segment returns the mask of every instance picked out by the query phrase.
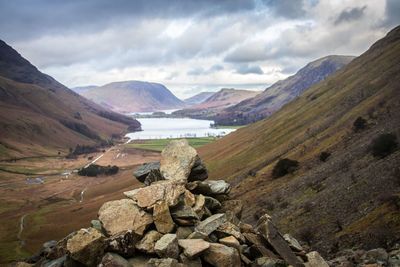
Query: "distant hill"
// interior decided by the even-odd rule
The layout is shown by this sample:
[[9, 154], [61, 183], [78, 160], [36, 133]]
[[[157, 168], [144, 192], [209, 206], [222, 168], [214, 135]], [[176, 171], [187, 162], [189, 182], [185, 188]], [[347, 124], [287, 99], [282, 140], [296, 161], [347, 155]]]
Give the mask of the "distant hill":
[[93, 89], [98, 88], [98, 86], [94, 85], [89, 85], [87, 86], [74, 87], [70, 89], [79, 94], [81, 94]]
[[247, 99], [233, 106], [231, 106], [222, 111], [214, 118], [217, 124], [228, 125], [236, 124], [238, 125], [251, 123], [269, 116], [290, 101], [301, 94], [305, 90], [309, 88], [313, 85], [325, 79], [346, 65], [355, 58], [352, 56], [340, 56], [334, 55], [321, 58], [310, 63], [298, 71], [295, 75], [291, 76], [284, 80], [277, 82], [255, 97]]
[[0, 159], [26, 156], [45, 155], [57, 155], [58, 151], [67, 152], [69, 148], [73, 148], [78, 144], [94, 145], [100, 143], [114, 135], [121, 135], [129, 126], [131, 130], [140, 130], [140, 123], [134, 119], [109, 111], [75, 93], [49, 76], [41, 72], [11, 47], [4, 42], [0, 40], [0, 129]]
[[97, 103], [114, 111], [122, 113], [143, 112], [159, 111], [161, 110], [178, 109], [184, 107], [185, 103], [172, 94], [170, 90], [163, 85], [158, 83], [154, 83], [139, 81], [124, 81], [120, 82], [115, 82], [107, 84], [103, 86], [97, 87], [82, 91], [81, 95]]
[[259, 91], [255, 91], [247, 90], [222, 88], [222, 89], [208, 97], [207, 99], [200, 103], [196, 105], [190, 106], [189, 108], [181, 110], [174, 112], [174, 114], [184, 116], [188, 116], [194, 118], [212, 118], [216, 114], [222, 110], [226, 108], [234, 105], [246, 99], [254, 97], [260, 93]]
[[199, 104], [203, 102], [208, 98], [216, 92], [202, 92], [200, 93], [195, 95], [191, 97], [184, 100], [185, 103], [189, 105], [194, 105]]
[[[245, 208], [242, 217], [253, 224], [259, 215], [267, 212], [282, 229], [314, 248], [331, 255], [340, 249], [355, 247], [362, 249], [385, 246], [397, 240], [400, 235], [399, 197], [400, 193], [400, 148], [384, 158], [373, 156], [371, 142], [384, 133], [395, 134], [398, 144], [400, 139], [400, 96], [399, 92], [400, 70], [400, 27], [397, 27], [376, 43], [366, 52], [335, 73], [306, 91], [266, 119], [242, 128], [198, 150], [208, 167], [210, 179], [226, 179], [233, 184], [232, 197], [238, 197], [244, 201]], [[299, 168], [291, 174], [277, 178], [272, 176], [272, 171], [278, 160], [285, 158], [298, 161]], [[362, 116], [362, 127], [353, 125]]]

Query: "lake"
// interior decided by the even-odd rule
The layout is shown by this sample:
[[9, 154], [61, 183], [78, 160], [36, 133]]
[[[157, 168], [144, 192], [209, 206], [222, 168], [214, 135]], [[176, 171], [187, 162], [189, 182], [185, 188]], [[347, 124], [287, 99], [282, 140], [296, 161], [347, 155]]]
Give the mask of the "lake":
[[155, 139], [178, 138], [202, 137], [213, 136], [222, 136], [231, 133], [237, 129], [214, 129], [209, 126], [215, 122], [208, 120], [202, 120], [186, 118], [141, 118], [137, 119], [142, 125], [143, 131], [139, 132], [135, 132], [126, 134], [126, 136], [132, 140], [139, 139]]

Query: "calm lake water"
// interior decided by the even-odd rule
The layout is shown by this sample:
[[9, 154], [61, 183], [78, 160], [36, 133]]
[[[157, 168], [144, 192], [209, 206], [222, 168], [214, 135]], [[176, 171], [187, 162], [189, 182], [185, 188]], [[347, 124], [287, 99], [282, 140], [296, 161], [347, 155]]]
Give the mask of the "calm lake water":
[[139, 132], [135, 132], [126, 134], [126, 137], [133, 139], [160, 139], [173, 138], [196, 137], [218, 136], [222, 136], [234, 131], [236, 129], [212, 129], [209, 125], [215, 122], [207, 120], [201, 120], [186, 118], [143, 118], [138, 120], [142, 125], [143, 131]]

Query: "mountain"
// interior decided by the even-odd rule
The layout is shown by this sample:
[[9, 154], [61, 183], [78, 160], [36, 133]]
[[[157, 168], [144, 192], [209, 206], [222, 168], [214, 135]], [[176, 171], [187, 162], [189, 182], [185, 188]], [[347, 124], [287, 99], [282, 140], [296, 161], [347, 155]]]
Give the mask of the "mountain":
[[[356, 246], [365, 249], [371, 247], [386, 246], [400, 236], [400, 181], [400, 152], [398, 148], [391, 154], [385, 157], [375, 157], [372, 152], [378, 146], [383, 149], [388, 149], [387, 133], [391, 133], [392, 141], [396, 137], [399, 144], [400, 130], [400, 96], [399, 92], [400, 68], [400, 27], [396, 27], [367, 51], [331, 76], [307, 90], [268, 118], [242, 128], [215, 142], [198, 149], [208, 168], [211, 179], [226, 179], [233, 184], [232, 194], [245, 202], [245, 208], [243, 215], [247, 222], [254, 223], [258, 215], [265, 211], [269, 213], [280, 228], [317, 249], [326, 253], [335, 253], [338, 249]], [[279, 159], [285, 158], [298, 161], [298, 168], [289, 168], [292, 173], [279, 178], [271, 174]], [[378, 137], [386, 139], [381, 143], [376, 141]], [[390, 148], [395, 149], [395, 142], [391, 141]]]
[[124, 132], [129, 127], [133, 130], [140, 130], [140, 123], [133, 119], [107, 110], [75, 93], [51, 77], [42, 73], [34, 66], [4, 42], [0, 40], [0, 128], [0, 159], [4, 158], [54, 154], [60, 151], [68, 152], [68, 148], [74, 147], [78, 144], [94, 145], [102, 142], [102, 140], [109, 139], [113, 135], [118, 135]]
[[200, 93], [195, 95], [191, 97], [184, 100], [185, 103], [189, 105], [194, 105], [199, 104], [206, 100], [212, 95], [216, 92], [202, 92]]
[[340, 56], [334, 55], [321, 58], [310, 63], [298, 71], [295, 75], [291, 76], [284, 80], [279, 81], [269, 87], [263, 92], [252, 98], [243, 101], [222, 111], [214, 118], [217, 124], [226, 125], [230, 125], [234, 124], [239, 125], [248, 124], [269, 116], [287, 103], [301, 94], [305, 90], [325, 79], [346, 65], [355, 58], [351, 56]]
[[89, 90], [84, 90], [81, 94], [85, 97], [103, 106], [120, 113], [147, 112], [174, 109], [178, 109], [185, 106], [184, 102], [179, 99], [175, 96], [162, 84], [139, 81], [125, 81], [121, 82], [115, 82], [107, 84], [103, 86], [93, 88]]
[[95, 85], [89, 85], [87, 86], [83, 86], [71, 88], [70, 89], [79, 94], [82, 94], [88, 91], [99, 87]]
[[185, 109], [174, 112], [174, 114], [182, 116], [186, 116], [194, 118], [212, 118], [216, 114], [225, 108], [232, 106], [246, 99], [254, 97], [261, 92], [255, 91], [235, 89], [222, 88], [222, 89], [208, 97], [206, 100], [198, 104]]

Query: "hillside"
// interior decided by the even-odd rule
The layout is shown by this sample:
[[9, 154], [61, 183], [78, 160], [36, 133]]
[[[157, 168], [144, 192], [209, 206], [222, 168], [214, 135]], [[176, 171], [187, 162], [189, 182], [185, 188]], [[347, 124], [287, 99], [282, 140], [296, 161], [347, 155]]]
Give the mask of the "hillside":
[[185, 103], [189, 105], [194, 105], [199, 104], [205, 101], [206, 100], [216, 92], [202, 92], [200, 93], [195, 95], [184, 100]]
[[291, 76], [284, 80], [279, 81], [266, 89], [260, 94], [252, 98], [243, 101], [222, 111], [216, 116], [215, 120], [217, 124], [226, 125], [230, 125], [234, 124], [238, 125], [242, 125], [254, 122], [269, 116], [282, 107], [282, 106], [301, 94], [305, 90], [309, 88], [313, 85], [323, 80], [330, 75], [334, 74], [338, 70], [355, 58], [351, 56], [340, 56], [334, 55], [321, 58], [310, 63], [298, 71], [295, 75]]
[[89, 85], [87, 86], [82, 86], [70, 88], [73, 91], [79, 94], [82, 94], [88, 91], [99, 87], [94, 85]]
[[[244, 200], [246, 208], [242, 217], [253, 224], [261, 210], [266, 210], [283, 230], [308, 243], [315, 249], [331, 254], [341, 248], [355, 246], [364, 248], [382, 246], [386, 246], [400, 236], [399, 187], [399, 175], [400, 151], [398, 150], [384, 158], [376, 158], [371, 155], [370, 148], [371, 140], [383, 133], [393, 133], [400, 138], [400, 100], [399, 95], [400, 65], [400, 27], [397, 27], [373, 45], [370, 49], [333, 75], [307, 90], [301, 95], [268, 118], [240, 129], [221, 139], [200, 149], [200, 154], [204, 158], [212, 179], [226, 179], [234, 185], [233, 196]], [[299, 162], [299, 169], [291, 174], [273, 180], [271, 173], [274, 166], [280, 158], [290, 158]], [[353, 124], [360, 115], [366, 120], [366, 129], [354, 131]], [[322, 151], [332, 154], [323, 162], [319, 158]]]
[[87, 90], [81, 93], [85, 97], [101, 105], [117, 112], [123, 113], [142, 112], [147, 112], [182, 108], [185, 106], [184, 102], [179, 99], [175, 96], [162, 84], [138, 81], [125, 81], [121, 82], [115, 82]]
[[0, 40], [0, 128], [0, 158], [4, 159], [18, 157], [44, 155], [57, 155], [58, 151], [64, 153], [78, 144], [84, 144], [91, 145], [98, 144], [114, 135], [119, 135], [128, 129], [128, 125], [132, 130], [140, 128], [140, 123], [133, 119], [107, 110], [85, 99], [64, 86], [51, 77], [42, 73], [13, 49], [4, 42]]
[[261, 92], [257, 91], [222, 88], [222, 89], [208, 97], [206, 100], [198, 104], [185, 109], [174, 112], [174, 114], [196, 118], [211, 118], [224, 109], [234, 105], [246, 99], [254, 97]]

